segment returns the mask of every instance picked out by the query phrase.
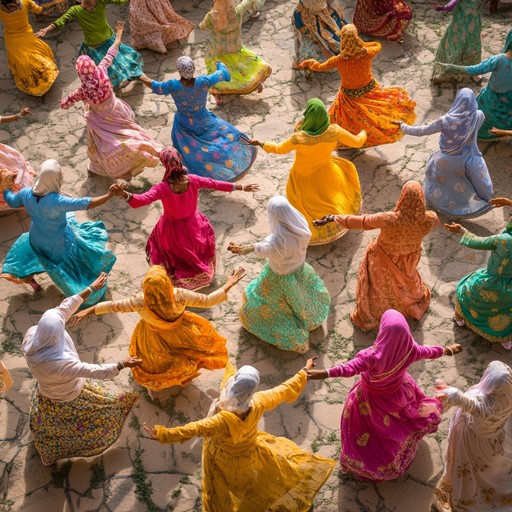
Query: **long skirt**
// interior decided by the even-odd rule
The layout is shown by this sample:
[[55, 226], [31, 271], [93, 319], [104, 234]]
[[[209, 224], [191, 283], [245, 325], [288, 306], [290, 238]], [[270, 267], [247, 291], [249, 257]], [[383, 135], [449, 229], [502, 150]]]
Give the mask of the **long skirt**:
[[[108, 75], [113, 87], [118, 87], [124, 80], [134, 80], [143, 74], [142, 63], [142, 57], [139, 53], [128, 46], [121, 43], [119, 46], [119, 52], [111, 65], [108, 69]], [[92, 58], [94, 62], [98, 65], [105, 56], [107, 52], [115, 40], [115, 34], [103, 43], [93, 48], [82, 42], [80, 50], [80, 55], [87, 55]]]
[[[29, 233], [24, 233], [18, 238], [9, 251], [3, 263], [1, 277], [17, 283], [29, 283], [36, 274], [46, 272], [65, 296], [71, 296], [81, 292], [95, 280], [102, 272], [109, 273], [116, 260], [116, 256], [105, 248], [109, 236], [102, 221], [78, 224], [73, 213], [67, 213], [68, 229], [66, 234], [68, 241], [66, 254], [61, 261], [54, 262], [40, 252], [31, 244]], [[90, 294], [86, 301], [82, 304], [81, 308], [89, 307], [104, 299], [106, 286]]]
[[190, 173], [217, 180], [233, 182], [243, 177], [249, 170], [253, 164], [257, 154], [257, 148], [252, 146], [241, 143], [240, 136], [244, 135], [235, 127], [204, 108], [194, 114], [184, 113], [177, 113], [174, 118], [174, 122], [172, 130], [172, 144], [182, 156], [184, 164]]
[[151, 264], [164, 266], [174, 286], [193, 290], [201, 288], [210, 284], [214, 276], [215, 270], [215, 236], [213, 228], [207, 217], [197, 210], [193, 215], [186, 219], [172, 220], [165, 216], [160, 217], [149, 238], [146, 247], [146, 253]]
[[[17, 192], [25, 187], [32, 187], [34, 180], [35, 172], [27, 161], [19, 151], [7, 145], [0, 144], [0, 169], [6, 169], [12, 172], [17, 172], [17, 177], [14, 186], [10, 189], [14, 192]], [[8, 210], [10, 208], [4, 200], [3, 193], [0, 192], [0, 210]]]
[[405, 31], [411, 20], [413, 15], [412, 10], [408, 4], [402, 0], [357, 0], [353, 21], [359, 32], [394, 41], [402, 39]]
[[356, 97], [349, 97], [341, 87], [334, 102], [329, 109], [331, 123], [335, 123], [351, 133], [356, 134], [365, 129], [367, 133], [367, 139], [364, 147], [371, 147], [382, 144], [393, 143], [400, 139], [403, 135], [398, 126], [391, 121], [401, 121], [407, 124], [414, 124], [416, 117], [414, 110], [417, 103], [410, 99], [407, 92], [403, 89], [395, 87], [383, 88], [375, 82], [375, 86], [365, 93]]
[[322, 280], [308, 263], [304, 264], [292, 273], [284, 275], [275, 274], [266, 263], [260, 275], [248, 284], [243, 295], [243, 304], [240, 310], [240, 319], [243, 326], [250, 332], [264, 341], [276, 346], [281, 349], [304, 353], [309, 349], [309, 332], [320, 326], [328, 316], [330, 304], [330, 295]]
[[199, 375], [199, 369], [204, 368], [211, 370], [224, 368], [228, 362], [227, 340], [218, 333], [209, 321], [193, 313], [186, 311], [171, 325], [166, 324], [164, 329], [156, 325], [152, 325], [142, 318], [138, 323], [132, 335], [129, 350], [130, 356], [142, 359], [141, 367], [132, 368], [133, 376], [138, 383], [153, 391], [157, 391], [177, 385], [183, 386]]
[[70, 402], [56, 402], [42, 396], [37, 390], [32, 399], [29, 418], [30, 428], [34, 438], [35, 446], [42, 459], [47, 463], [51, 464], [60, 459], [76, 457], [88, 457], [101, 454], [118, 439], [125, 419], [138, 396], [135, 392], [115, 394], [107, 391], [95, 381], [86, 381], [83, 389], [79, 396]]
[[166, 46], [175, 41], [186, 39], [194, 28], [194, 24], [177, 14], [174, 10], [169, 0], [130, 0], [130, 8], [129, 17], [132, 47], [136, 49], [146, 48], [161, 53], [167, 53]]
[[[499, 277], [491, 274], [484, 268], [476, 271], [461, 279], [457, 286], [455, 308], [457, 313], [464, 318], [466, 326], [482, 337], [491, 342], [505, 343], [512, 340], [512, 314], [511, 310], [512, 298], [512, 277]], [[505, 261], [501, 265], [506, 266]]]
[[409, 374], [405, 373], [403, 381], [398, 389], [385, 393], [373, 391], [368, 385], [360, 381], [349, 392], [343, 409], [341, 421], [341, 447], [340, 460], [342, 471], [354, 473], [362, 479], [379, 482], [393, 479], [403, 475], [414, 459], [420, 441], [426, 434], [436, 432], [441, 419], [442, 407], [438, 399], [426, 397]]
[[129, 179], [143, 171], [145, 167], [155, 167], [160, 163], [159, 154], [163, 146], [159, 143], [153, 140], [145, 130], [135, 123], [135, 116], [129, 105], [113, 94], [99, 105], [87, 105], [85, 113], [87, 128], [88, 155], [90, 160], [89, 171], [99, 175]]
[[489, 130], [494, 127], [501, 129], [510, 130], [512, 127], [512, 89], [505, 93], [495, 93], [488, 83], [480, 92], [477, 97], [479, 109], [483, 111], [485, 115], [485, 119], [478, 133], [478, 139], [492, 139], [499, 138], [489, 133]]
[[210, 93], [215, 94], [237, 94], [239, 95], [248, 94], [254, 91], [270, 76], [273, 68], [269, 65], [253, 52], [242, 46], [239, 52], [225, 54], [212, 57], [206, 57], [205, 61], [208, 74], [212, 74], [217, 70], [216, 63], [220, 61], [226, 65], [231, 76], [231, 80], [220, 82], [209, 89]]

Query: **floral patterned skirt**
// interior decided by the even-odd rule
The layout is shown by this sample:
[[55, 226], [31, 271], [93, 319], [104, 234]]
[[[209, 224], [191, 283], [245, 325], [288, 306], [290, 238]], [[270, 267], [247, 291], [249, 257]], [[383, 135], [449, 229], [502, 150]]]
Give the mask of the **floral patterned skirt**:
[[86, 381], [83, 389], [79, 396], [70, 402], [55, 402], [41, 395], [36, 391], [32, 400], [29, 418], [30, 428], [34, 437], [35, 447], [44, 461], [51, 464], [60, 459], [75, 457], [87, 457], [97, 455], [103, 452], [118, 439], [123, 423], [138, 395], [132, 392], [115, 394], [107, 391], [95, 381]]
[[[12, 172], [16, 172], [17, 176], [14, 186], [10, 188], [13, 192], [17, 192], [23, 188], [28, 187], [33, 185], [34, 181], [35, 172], [27, 161], [19, 151], [7, 145], [0, 144], [0, 169], [7, 169]], [[0, 193], [0, 210], [9, 210], [9, 207], [4, 200], [3, 193]]]

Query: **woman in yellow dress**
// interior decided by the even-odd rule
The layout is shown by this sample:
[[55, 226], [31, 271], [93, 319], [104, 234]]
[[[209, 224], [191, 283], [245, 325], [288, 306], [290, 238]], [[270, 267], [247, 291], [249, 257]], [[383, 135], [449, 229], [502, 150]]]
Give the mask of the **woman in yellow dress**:
[[228, 360], [226, 339], [220, 335], [209, 321], [193, 313], [186, 311], [186, 307], [207, 308], [227, 300], [227, 292], [245, 276], [244, 269], [238, 269], [233, 272], [222, 287], [207, 295], [180, 288], [174, 288], [163, 266], [152, 265], [142, 281], [142, 292], [123, 300], [101, 302], [76, 314], [71, 321], [71, 325], [76, 325], [84, 318], [92, 314], [98, 315], [113, 312], [137, 312], [141, 317], [132, 334], [129, 350], [130, 356], [144, 359], [141, 366], [132, 369], [135, 380], [148, 389], [149, 396], [153, 399], [157, 398], [154, 392], [178, 385], [183, 386], [199, 375], [199, 369], [205, 368], [210, 370], [224, 368]]
[[307, 383], [307, 371], [315, 366], [314, 358], [307, 360], [306, 366], [294, 376], [275, 388], [265, 391], [255, 392], [260, 382], [259, 371], [251, 366], [243, 366], [237, 371], [228, 363], [221, 389], [220, 398], [213, 402], [207, 418], [171, 429], [158, 424], [153, 428], [143, 425], [152, 438], [164, 443], [183, 442], [197, 436], [204, 437], [202, 499], [204, 512], [256, 512], [269, 511], [306, 512], [310, 510], [315, 496], [330, 475], [336, 463], [332, 460], [303, 451], [289, 439], [274, 436], [258, 430], [258, 424], [264, 413], [284, 402], [292, 403], [297, 399]]
[[59, 72], [54, 60], [52, 51], [49, 46], [34, 35], [28, 19], [28, 11], [38, 14], [42, 12], [42, 7], [38, 6], [33, 0], [0, 0], [0, 20], [4, 25], [4, 37], [8, 60], [8, 64], [15, 80], [16, 85], [22, 92], [35, 96], [43, 96], [50, 88], [56, 79]]
[[286, 140], [278, 144], [269, 142], [249, 141], [252, 145], [260, 145], [267, 153], [285, 154], [296, 150], [295, 159], [289, 177], [285, 193], [290, 203], [305, 216], [312, 234], [310, 245], [319, 245], [329, 243], [343, 236], [348, 230], [337, 225], [313, 226], [312, 220], [323, 217], [330, 207], [340, 214], [357, 214], [362, 208], [361, 190], [356, 167], [349, 161], [331, 155], [339, 144], [358, 148], [363, 146], [367, 137], [364, 129], [356, 136], [335, 124], [330, 124], [328, 112], [323, 102], [316, 98], [308, 101], [304, 117], [298, 124], [296, 133]]

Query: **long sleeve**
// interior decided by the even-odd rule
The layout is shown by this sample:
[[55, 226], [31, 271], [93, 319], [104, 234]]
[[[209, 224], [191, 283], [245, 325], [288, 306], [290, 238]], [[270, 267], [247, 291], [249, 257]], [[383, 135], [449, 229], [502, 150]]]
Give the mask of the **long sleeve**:
[[76, 20], [76, 11], [78, 6], [73, 6], [62, 16], [57, 19], [58, 20], [53, 21], [53, 25], [58, 29], [63, 29], [66, 24], [66, 23], [71, 22]]
[[104, 314], [112, 312], [134, 312], [142, 310], [144, 307], [143, 293], [139, 293], [129, 298], [116, 301], [106, 301], [98, 303], [95, 307], [94, 314], [99, 315]]
[[105, 3], [108, 4], [122, 5], [126, 3], [128, 3], [129, 0], [105, 0]]
[[189, 179], [194, 181], [197, 187], [197, 188], [206, 189], [217, 190], [227, 192], [232, 192], [235, 188], [235, 184], [230, 182], [221, 181], [210, 178], [192, 175], [191, 175]]
[[359, 374], [370, 369], [370, 365], [369, 361], [367, 357], [360, 353], [352, 359], [342, 364], [337, 365], [326, 370], [330, 378], [343, 377], [351, 377]]
[[3, 192], [5, 202], [7, 203], [10, 208], [18, 208], [23, 206], [24, 205], [21, 193], [16, 193], [9, 189], [5, 189]]
[[200, 29], [204, 30], [209, 29], [213, 29], [213, 23], [212, 19], [211, 14], [212, 13], [208, 12], [202, 22], [198, 25]]
[[339, 60], [339, 56], [333, 56], [326, 61], [322, 63], [316, 61], [311, 64], [310, 63], [309, 69], [313, 71], [325, 71], [333, 69], [337, 69], [337, 65]]
[[160, 443], [170, 443], [183, 442], [197, 436], [206, 437], [214, 436], [226, 432], [227, 428], [220, 414], [216, 414], [211, 417], [194, 422], [189, 423], [181, 427], [167, 428], [161, 425], [154, 425], [157, 432], [157, 438]]
[[299, 396], [307, 383], [307, 375], [304, 370], [300, 370], [297, 374], [280, 385], [272, 389], [255, 393], [253, 400], [258, 403], [263, 407], [264, 411], [268, 411], [276, 407], [283, 402], [293, 403]]
[[404, 134], [415, 136], [420, 136], [429, 135], [440, 132], [442, 130], [443, 126], [444, 117], [441, 117], [436, 120], [424, 125], [412, 126], [404, 123], [400, 123], [400, 128]]
[[78, 361], [71, 361], [59, 368], [58, 375], [64, 378], [86, 378], [104, 380], [113, 378], [119, 374], [119, 370], [116, 363], [98, 364], [94, 364]]
[[84, 300], [79, 294], [75, 294], [74, 296], [68, 297], [61, 302], [59, 306], [53, 309], [57, 311], [62, 318], [65, 324], [72, 315], [76, 312], [79, 307], [84, 301]]
[[72, 212], [82, 210], [87, 210], [92, 200], [92, 197], [73, 198], [59, 194], [57, 199], [55, 202], [54, 208], [60, 212]]
[[479, 415], [483, 414], [485, 410], [484, 405], [477, 397], [469, 395], [464, 393], [460, 390], [454, 387], [449, 387], [442, 391], [446, 394], [446, 401], [449, 406], [459, 407], [465, 412], [469, 413], [473, 415]]
[[446, 11], [450, 12], [451, 11], [456, 7], [460, 0], [450, 0], [447, 4], [438, 8], [436, 8], [436, 10], [441, 11]]
[[379, 42], [368, 42], [364, 44], [364, 46], [367, 52], [367, 55], [374, 57], [381, 51], [382, 47], [381, 43]]
[[378, 212], [380, 213], [365, 215], [347, 215], [343, 216], [343, 226], [350, 229], [367, 230], [377, 229], [382, 227], [386, 212]]
[[221, 62], [216, 62], [217, 71], [211, 74], [201, 77], [207, 82], [209, 87], [215, 86], [217, 83], [225, 81], [229, 82], [231, 80], [231, 76], [228, 69], [226, 65]]
[[264, 142], [261, 146], [263, 150], [269, 153], [280, 154], [286, 154], [296, 149], [296, 145], [292, 141], [292, 137], [280, 143]]
[[243, 0], [240, 4], [236, 6], [236, 13], [242, 16], [246, 13], [245, 12], [251, 9], [254, 9], [256, 4], [255, 0]]
[[208, 308], [227, 300], [227, 295], [224, 289], [221, 288], [207, 295], [180, 288], [175, 290], [175, 293], [180, 295], [180, 299], [184, 300], [185, 306], [200, 308]]
[[336, 128], [337, 139], [340, 143], [350, 147], [359, 148], [363, 146], [367, 139], [367, 135], [365, 131], [362, 131], [358, 134], [353, 134], [344, 129], [337, 125], [334, 125]]
[[42, 7], [37, 4], [32, 0], [28, 0], [28, 10], [35, 14], [41, 14], [43, 9], [42, 8]]
[[108, 68], [112, 65], [113, 61], [118, 54], [119, 52], [119, 48], [117, 45], [113, 44], [108, 50], [106, 54], [103, 58], [98, 66], [98, 68], [99, 68], [103, 69], [107, 74], [108, 72]]
[[171, 94], [174, 90], [175, 83], [179, 81], [175, 79], [172, 79], [164, 82], [160, 82], [153, 80], [152, 83], [152, 89], [153, 93], [160, 95], [167, 95]]
[[494, 235], [487, 237], [479, 237], [470, 232], [465, 232], [460, 240], [460, 244], [464, 245], [471, 248], [479, 250], [493, 250], [498, 242], [499, 240], [499, 235]]
[[60, 101], [60, 107], [64, 109], [67, 109], [76, 103], [80, 101], [83, 101], [85, 96], [83, 91], [82, 88], [79, 88], [74, 91], [66, 96], [65, 98]]
[[463, 67], [470, 76], [485, 74], [496, 70], [498, 67], [500, 59], [500, 55], [496, 55], [491, 57], [476, 65], [469, 66]]
[[437, 346], [428, 346], [416, 345], [414, 353], [413, 362], [426, 359], [436, 359], [441, 357], [444, 355], [444, 351], [443, 347]]
[[128, 205], [133, 208], [138, 208], [152, 203], [156, 201], [161, 199], [161, 185], [157, 184], [149, 190], [143, 194], [133, 194], [131, 198], [128, 202]]

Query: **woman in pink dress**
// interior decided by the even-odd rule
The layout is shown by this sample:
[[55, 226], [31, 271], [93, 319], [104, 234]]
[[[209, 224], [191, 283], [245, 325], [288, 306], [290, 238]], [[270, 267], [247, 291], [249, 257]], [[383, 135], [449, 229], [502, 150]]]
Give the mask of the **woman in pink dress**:
[[341, 449], [340, 460], [342, 472], [355, 474], [362, 479], [379, 482], [394, 479], [404, 474], [414, 459], [419, 442], [423, 436], [436, 431], [441, 420], [442, 406], [438, 399], [425, 396], [407, 370], [412, 363], [425, 359], [436, 359], [444, 355], [453, 355], [461, 351], [462, 347], [456, 344], [447, 347], [418, 345], [413, 338], [404, 316], [396, 310], [388, 310], [382, 317], [378, 337], [372, 346], [359, 352], [354, 359], [325, 370], [307, 370], [308, 379], [321, 379], [361, 375], [361, 379], [350, 391], [345, 403], [341, 419]]
[[258, 190], [259, 186], [254, 184], [244, 185], [225, 182], [188, 174], [187, 168], [183, 166], [181, 157], [174, 147], [166, 147], [161, 151], [160, 158], [166, 170], [162, 181], [143, 194], [131, 194], [118, 185], [115, 189], [115, 194], [125, 198], [131, 207], [138, 208], [161, 200], [165, 211], [158, 221], [149, 238], [146, 247], [148, 261], [153, 265], [162, 265], [166, 270], [174, 286], [194, 290], [207, 286], [211, 283], [215, 270], [215, 236], [213, 228], [207, 217], [197, 210], [198, 196], [199, 189], [203, 188], [228, 192], [238, 190], [253, 192]]
[[80, 100], [85, 104], [85, 116], [87, 124], [87, 134], [88, 154], [90, 161], [87, 171], [101, 175], [129, 179], [143, 171], [145, 167], [155, 167], [159, 162], [159, 155], [162, 145], [152, 139], [146, 131], [135, 123], [135, 116], [129, 105], [115, 96], [111, 82], [108, 76], [108, 69], [117, 55], [124, 25], [121, 21], [116, 24], [117, 33], [115, 41], [98, 67], [88, 55], [79, 56], [76, 63], [76, 70], [82, 82], [81, 87], [70, 94], [61, 101], [61, 107], [66, 109]]

